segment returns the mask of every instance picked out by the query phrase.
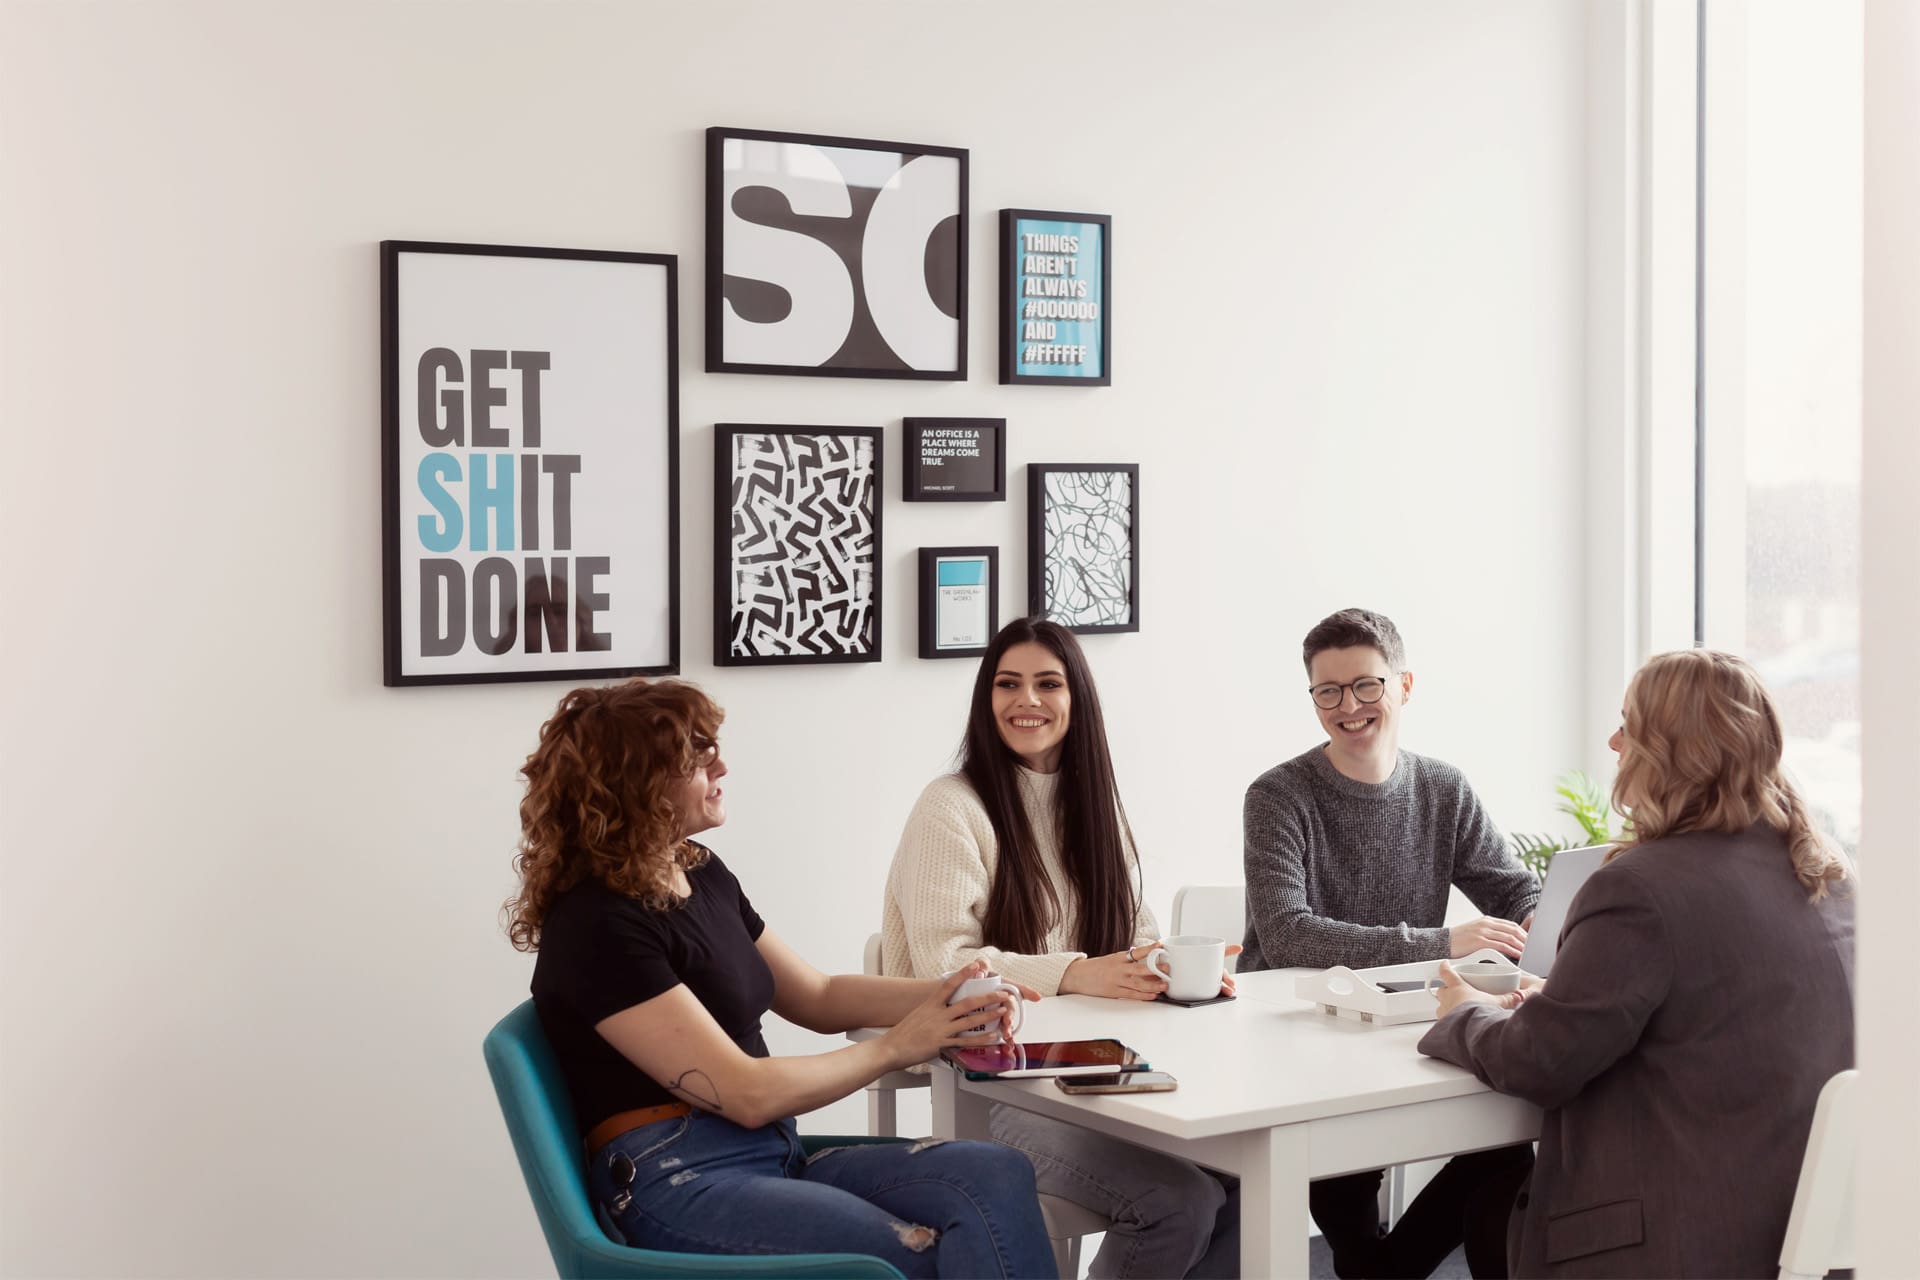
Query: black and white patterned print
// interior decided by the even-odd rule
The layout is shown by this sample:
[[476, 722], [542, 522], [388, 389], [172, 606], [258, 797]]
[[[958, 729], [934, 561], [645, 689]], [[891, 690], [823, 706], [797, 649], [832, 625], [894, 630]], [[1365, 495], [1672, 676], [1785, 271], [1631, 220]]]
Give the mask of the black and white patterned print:
[[1046, 614], [1067, 627], [1124, 625], [1130, 621], [1132, 556], [1131, 503], [1132, 476], [1122, 471], [1051, 472], [1044, 477], [1044, 568]]
[[873, 606], [877, 543], [873, 520], [879, 487], [873, 439], [863, 436], [741, 433], [733, 437], [731, 496], [731, 656], [745, 658], [861, 655], [875, 651], [879, 624]]

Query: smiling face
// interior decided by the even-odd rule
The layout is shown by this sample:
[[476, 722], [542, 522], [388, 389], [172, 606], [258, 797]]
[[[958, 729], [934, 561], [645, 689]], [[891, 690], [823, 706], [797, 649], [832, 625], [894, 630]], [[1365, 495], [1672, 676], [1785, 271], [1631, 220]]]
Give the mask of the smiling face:
[[1030, 768], [1046, 774], [1056, 771], [1070, 722], [1071, 698], [1062, 660], [1041, 644], [1029, 642], [1008, 647], [993, 676], [992, 711], [1001, 740]]
[[[1316, 713], [1329, 738], [1328, 757], [1340, 773], [1355, 780], [1378, 783], [1390, 778], [1396, 763], [1400, 711], [1412, 688], [1412, 672], [1394, 673], [1383, 655], [1371, 645], [1324, 650], [1314, 655], [1310, 665], [1310, 686], [1343, 685], [1339, 703], [1330, 709], [1315, 705]], [[1383, 680], [1385, 687], [1379, 700], [1368, 703], [1359, 701], [1350, 685], [1368, 678]]]
[[725, 763], [720, 757], [717, 742], [695, 743], [696, 766], [692, 773], [673, 793], [674, 809], [680, 820], [679, 838], [683, 840], [723, 825], [726, 819], [723, 791], [719, 784], [728, 771]]

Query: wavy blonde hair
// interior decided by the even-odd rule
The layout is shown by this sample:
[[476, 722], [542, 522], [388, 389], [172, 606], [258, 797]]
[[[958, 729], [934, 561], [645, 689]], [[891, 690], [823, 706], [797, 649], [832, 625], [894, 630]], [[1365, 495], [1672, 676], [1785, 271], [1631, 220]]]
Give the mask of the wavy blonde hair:
[[513, 863], [522, 880], [519, 892], [503, 905], [507, 932], [516, 950], [537, 951], [545, 916], [558, 895], [586, 880], [593, 879], [658, 911], [681, 905], [671, 889], [675, 864], [692, 868], [711, 856], [704, 847], [682, 838], [673, 791], [693, 774], [698, 753], [716, 739], [724, 712], [698, 687], [685, 682], [636, 679], [615, 686], [580, 688], [567, 694], [541, 730], [539, 743], [520, 771], [527, 778], [527, 792], [520, 806], [522, 837]]
[[1692, 832], [1741, 832], [1759, 821], [1786, 838], [1795, 875], [1815, 902], [1856, 873], [1845, 852], [1812, 825], [1806, 805], [1781, 768], [1784, 734], [1776, 707], [1754, 669], [1737, 655], [1695, 648], [1656, 655], [1635, 674], [1627, 690], [1619, 765], [1612, 792], [1614, 806], [1630, 818], [1628, 836], [1608, 857], [1671, 835]]

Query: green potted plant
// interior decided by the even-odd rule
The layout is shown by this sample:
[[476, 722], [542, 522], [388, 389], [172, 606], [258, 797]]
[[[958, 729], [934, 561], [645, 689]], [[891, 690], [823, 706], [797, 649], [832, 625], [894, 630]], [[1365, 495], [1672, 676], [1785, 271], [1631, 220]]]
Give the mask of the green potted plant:
[[1596, 782], [1579, 769], [1567, 771], [1557, 779], [1556, 794], [1560, 797], [1556, 811], [1573, 817], [1582, 829], [1582, 838], [1568, 841], [1550, 835], [1521, 833], [1510, 836], [1518, 859], [1538, 878], [1543, 880], [1554, 855], [1561, 850], [1617, 842], [1621, 837], [1612, 830], [1609, 800]]

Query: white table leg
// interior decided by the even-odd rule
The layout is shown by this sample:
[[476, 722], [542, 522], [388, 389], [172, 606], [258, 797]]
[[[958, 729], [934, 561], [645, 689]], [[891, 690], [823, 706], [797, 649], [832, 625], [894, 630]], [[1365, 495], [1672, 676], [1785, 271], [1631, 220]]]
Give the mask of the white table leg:
[[931, 1090], [933, 1136], [985, 1140], [989, 1138], [987, 1118], [990, 1103], [981, 1095], [960, 1090], [958, 1073], [943, 1064], [935, 1063], [932, 1072]]
[[1309, 1264], [1308, 1157], [1306, 1134], [1289, 1127], [1245, 1133], [1241, 1180], [1241, 1276], [1245, 1279], [1307, 1277]]
[[867, 1091], [868, 1117], [868, 1134], [875, 1136], [898, 1136], [897, 1100], [895, 1090], [870, 1087]]

